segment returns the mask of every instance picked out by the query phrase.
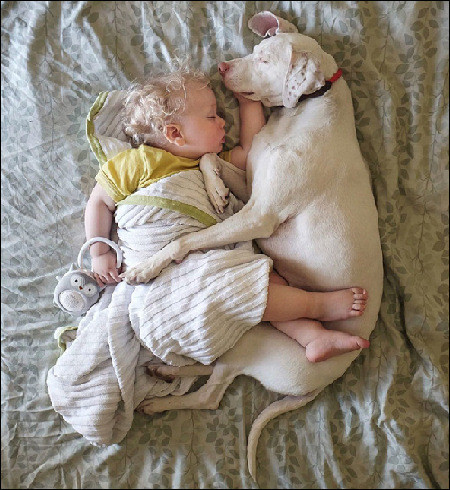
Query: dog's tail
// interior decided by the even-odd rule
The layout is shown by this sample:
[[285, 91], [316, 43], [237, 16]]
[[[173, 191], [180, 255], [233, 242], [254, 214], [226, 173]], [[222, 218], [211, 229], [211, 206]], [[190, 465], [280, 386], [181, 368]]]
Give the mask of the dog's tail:
[[261, 433], [266, 424], [272, 419], [282, 414], [299, 408], [305, 405], [314, 399], [321, 390], [315, 390], [302, 396], [287, 396], [271, 404], [265, 409], [261, 413], [254, 422], [251, 428], [248, 440], [248, 446], [247, 450], [248, 454], [248, 468], [252, 478], [256, 481], [256, 453], [258, 441]]

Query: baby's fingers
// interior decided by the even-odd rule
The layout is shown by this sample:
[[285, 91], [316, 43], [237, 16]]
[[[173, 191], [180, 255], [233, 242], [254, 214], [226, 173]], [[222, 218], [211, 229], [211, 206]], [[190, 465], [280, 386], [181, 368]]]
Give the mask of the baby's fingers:
[[102, 288], [105, 286], [106, 282], [104, 284], [103, 279], [98, 273], [94, 273], [94, 277], [99, 287]]
[[117, 283], [121, 281], [122, 280], [120, 276], [119, 275], [119, 271], [117, 269], [113, 269], [115, 270], [109, 272], [110, 277]]

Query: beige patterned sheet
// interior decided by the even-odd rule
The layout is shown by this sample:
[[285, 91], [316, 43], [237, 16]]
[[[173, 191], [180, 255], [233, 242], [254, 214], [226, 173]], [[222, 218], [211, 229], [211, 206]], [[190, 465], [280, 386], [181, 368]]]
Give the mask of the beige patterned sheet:
[[[9, 2], [2, 2], [2, 284], [2, 488], [448, 488], [448, 30], [449, 2]], [[46, 389], [46, 374], [58, 357], [58, 346], [52, 335], [57, 328], [74, 322], [51, 304], [56, 275], [65, 272], [84, 241], [83, 214], [98, 166], [85, 138], [85, 118], [99, 91], [123, 88], [136, 77], [170, 66], [172, 55], [190, 55], [194, 64], [212, 74], [212, 84], [228, 125], [227, 147], [233, 147], [238, 137], [238, 107], [233, 95], [223, 89], [215, 67], [218, 62], [249, 53], [259, 39], [245, 27], [252, 14], [268, 9], [296, 24], [301, 32], [313, 37], [337, 60], [352, 91], [358, 136], [363, 154], [370, 167], [378, 209], [385, 270], [384, 294], [379, 319], [371, 338], [371, 348], [362, 353], [342, 377], [326, 389], [309, 405], [271, 421], [262, 433], [258, 448], [258, 483], [253, 482], [247, 470], [246, 441], [250, 427], [260, 411], [279, 396], [266, 391], [255, 380], [239, 376], [232, 384], [216, 411], [173, 411], [151, 417], [137, 414], [130, 432], [121, 444], [104, 448], [91, 446], [53, 411]]]

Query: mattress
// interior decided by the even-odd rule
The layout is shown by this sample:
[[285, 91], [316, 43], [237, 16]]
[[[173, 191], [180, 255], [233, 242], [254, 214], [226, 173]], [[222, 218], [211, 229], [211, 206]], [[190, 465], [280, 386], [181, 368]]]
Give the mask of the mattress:
[[[1, 119], [2, 281], [2, 420], [1, 481], [4, 488], [448, 488], [448, 119], [449, 97], [448, 74], [449, 2], [289, 2], [285, 1], [163, 2], [46, 2], [10, 1], [1, 3], [2, 69]], [[125, 88], [136, 79], [173, 67], [176, 58], [190, 57], [192, 64], [208, 73], [227, 125], [226, 147], [230, 148], [238, 142], [239, 118], [237, 102], [221, 83], [217, 63], [250, 53], [260, 39], [246, 27], [249, 17], [267, 9], [295, 24], [301, 32], [316, 39], [337, 61], [352, 92], [358, 140], [369, 167], [378, 210], [385, 274], [382, 304], [370, 347], [355, 360], [345, 374], [304, 407], [273, 419], [261, 433], [257, 454], [258, 483], [254, 482], [247, 471], [246, 444], [252, 422], [269, 403], [280, 398], [249, 377], [240, 376], [231, 384], [217, 410], [178, 410], [151, 416], [136, 413], [131, 430], [121, 443], [104, 448], [90, 445], [53, 410], [46, 388], [46, 376], [60, 353], [54, 334], [58, 327], [75, 326], [74, 320], [52, 305], [56, 276], [65, 273], [84, 241], [83, 213], [99, 165], [86, 140], [85, 119], [99, 92]]]

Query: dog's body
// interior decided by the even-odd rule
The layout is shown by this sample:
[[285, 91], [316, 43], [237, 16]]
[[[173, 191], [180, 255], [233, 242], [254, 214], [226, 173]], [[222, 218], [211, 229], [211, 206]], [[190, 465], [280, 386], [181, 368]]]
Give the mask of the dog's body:
[[[362, 157], [357, 140], [350, 92], [343, 78], [336, 81], [323, 96], [304, 100], [296, 107], [297, 98], [303, 93], [312, 93], [336, 72], [338, 67], [332, 57], [323, 52], [315, 41], [299, 34], [280, 34], [257, 45], [253, 54], [229, 63], [223, 79], [227, 87], [238, 92], [253, 92], [250, 96], [268, 105], [284, 105], [288, 107], [275, 110], [266, 125], [254, 139], [247, 161], [247, 182], [251, 198], [240, 212], [219, 224], [171, 243], [149, 261], [127, 272], [127, 280], [149, 280], [171, 261], [182, 258], [191, 250], [216, 247], [229, 243], [256, 239], [262, 250], [274, 260], [274, 267], [291, 285], [309, 290], [326, 291], [355, 286], [363, 287], [369, 292], [369, 301], [363, 316], [333, 323], [332, 327], [368, 338], [376, 323], [382, 292], [382, 260], [377, 213], [371, 189], [368, 169]], [[254, 477], [256, 443], [260, 430], [269, 419], [278, 414], [305, 404], [327, 385], [342, 375], [359, 352], [352, 352], [313, 364], [306, 359], [305, 350], [294, 341], [272, 327], [258, 326], [246, 333], [233, 348], [218, 360], [207, 383], [197, 392], [181, 397], [170, 397], [143, 402], [141, 410], [151, 413], [176, 408], [216, 408], [226, 388], [237, 375], [246, 374], [256, 378], [269, 390], [294, 396], [269, 407], [252, 429], [249, 439], [249, 468]], [[280, 53], [284, 46], [290, 46], [292, 51], [286, 76], [287, 82], [282, 84], [271, 74], [264, 79], [264, 73], [255, 64], [263, 55], [278, 66], [285, 61]], [[161, 373], [182, 375], [211, 373], [211, 368], [200, 367], [187, 369], [160, 368]], [[275, 27], [272, 14], [263, 13], [253, 18], [261, 20], [264, 28], [260, 34], [264, 35], [270, 26]], [[257, 77], [249, 80], [247, 74], [257, 70]], [[271, 58], [271, 46], [276, 51]], [[297, 78], [289, 78], [293, 71]], [[296, 56], [296, 66], [292, 60]]]
[[[371, 189], [369, 173], [361, 154], [356, 138], [350, 92], [344, 80], [340, 78], [324, 96], [306, 100], [294, 109], [280, 109], [272, 114], [267, 124], [255, 138], [248, 156], [248, 173], [252, 198], [256, 201], [270, 191], [270, 203], [264, 203], [272, 211], [276, 203], [281, 203], [279, 215], [281, 222], [269, 237], [257, 240], [261, 249], [274, 260], [274, 267], [291, 285], [309, 290], [326, 291], [358, 285], [367, 289], [370, 296], [368, 307], [362, 318], [343, 322], [350, 331], [357, 329], [362, 336], [370, 335], [379, 307], [382, 277], [381, 249], [378, 231], [378, 217]], [[368, 330], [361, 330], [357, 324], [370, 325]]]

